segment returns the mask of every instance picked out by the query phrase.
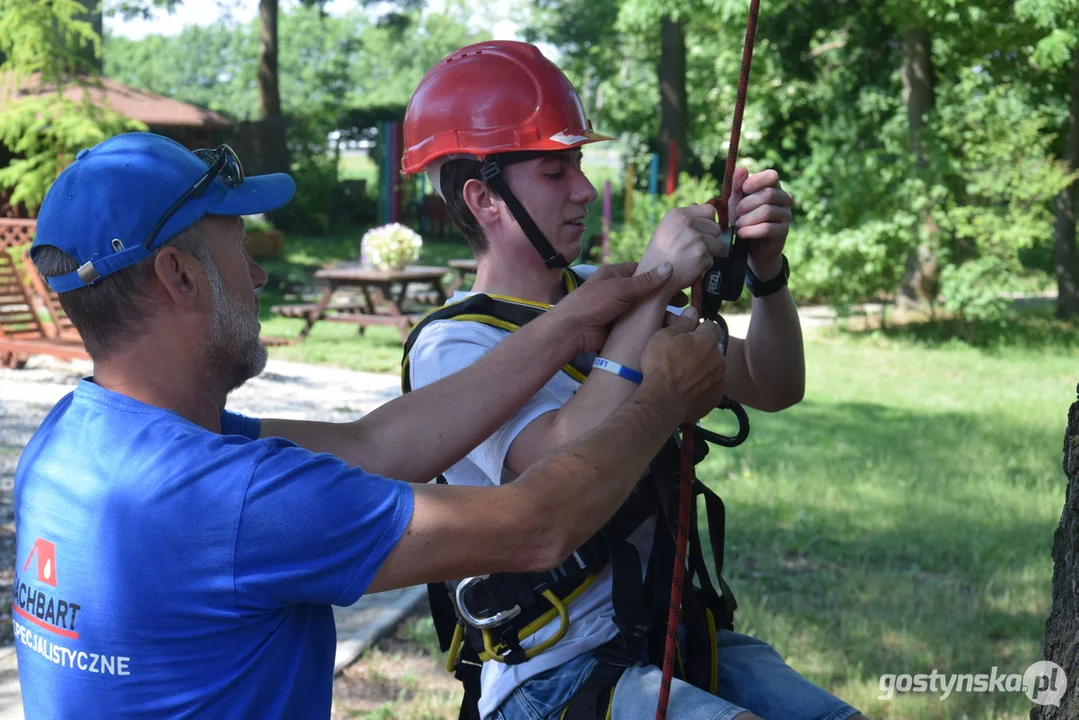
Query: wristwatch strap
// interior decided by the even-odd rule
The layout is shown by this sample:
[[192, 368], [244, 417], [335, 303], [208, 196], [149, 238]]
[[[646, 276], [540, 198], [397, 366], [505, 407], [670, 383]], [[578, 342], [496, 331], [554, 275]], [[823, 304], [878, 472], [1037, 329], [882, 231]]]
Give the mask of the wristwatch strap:
[[754, 297], [762, 297], [773, 294], [787, 285], [790, 273], [790, 269], [788, 261], [785, 255], [781, 255], [782, 259], [782, 268], [779, 274], [773, 278], [767, 281], [762, 281], [753, 273], [752, 269], [747, 267], [746, 278], [746, 286]]

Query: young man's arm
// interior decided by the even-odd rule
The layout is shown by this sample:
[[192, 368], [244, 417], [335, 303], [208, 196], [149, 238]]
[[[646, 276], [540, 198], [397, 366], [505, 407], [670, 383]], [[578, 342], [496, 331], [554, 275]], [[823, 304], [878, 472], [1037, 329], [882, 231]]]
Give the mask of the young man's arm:
[[[713, 220], [714, 212], [710, 206], [703, 205], [686, 208], [677, 208], [667, 213], [657, 228], [641, 260], [641, 266], [667, 259], [674, 265], [674, 272], [666, 292], [641, 301], [634, 308], [618, 319], [600, 353], [603, 358], [633, 369], [640, 369], [642, 351], [651, 337], [663, 324], [668, 299], [677, 289], [690, 284], [711, 266], [713, 255], [720, 252], [720, 226]], [[513, 440], [505, 457], [505, 466], [518, 474], [550, 452], [595, 427], [606, 419], [632, 395], [637, 386], [632, 381], [601, 370], [594, 370], [570, 400], [559, 408], [539, 416], [520, 431]]]
[[[796, 306], [790, 291], [785, 287], [773, 294], [752, 300], [752, 313], [745, 341], [732, 337], [728, 349], [728, 376], [727, 393], [730, 398], [747, 406], [767, 411], [779, 411], [800, 402], [804, 394], [805, 370], [803, 340]], [[744, 169], [739, 168], [735, 175], [729, 215], [735, 218], [739, 236], [750, 241], [750, 269], [764, 282], [779, 275], [782, 270], [782, 252], [790, 223], [793, 198], [781, 189], [778, 174], [770, 170], [749, 177]]]
[[723, 392], [724, 360], [718, 349], [718, 335], [713, 325], [687, 318], [655, 335], [642, 360], [646, 375], [644, 382], [608, 420], [528, 469], [516, 482], [497, 487], [415, 486], [414, 507], [410, 525], [374, 578], [368, 592], [487, 573], [543, 571], [557, 566], [611, 517], [636, 484], [648, 463], [680, 422], [696, 420], [717, 403]]
[[287, 420], [263, 420], [261, 437], [283, 437], [313, 452], [327, 452], [370, 473], [418, 483], [427, 482], [458, 461], [504, 423], [574, 355], [597, 348], [603, 342], [608, 324], [638, 301], [666, 286], [673, 272], [670, 264], [665, 264], [633, 277], [633, 265], [611, 267], [572, 295], [577, 296], [523, 327], [471, 366], [430, 385], [395, 399], [353, 423], [329, 423]]
[[[731, 398], [762, 410], [779, 410], [801, 401], [804, 390], [804, 360], [797, 311], [787, 289], [754, 301], [753, 317], [746, 341], [731, 338], [728, 349], [727, 387]], [[632, 392], [632, 382], [598, 370], [591, 375], [572, 399], [560, 408], [540, 416], [518, 433], [506, 456], [506, 466], [519, 473], [542, 456], [607, 418]], [[750, 177], [744, 168], [737, 169], [729, 209], [742, 237], [752, 242], [750, 265], [762, 281], [777, 275], [782, 262], [780, 255], [790, 224], [792, 198], [780, 189], [778, 173], [766, 171]], [[670, 288], [679, 289], [690, 285], [710, 267], [714, 256], [726, 253], [711, 205], [699, 205], [671, 210], [659, 225], [641, 261], [643, 267], [663, 257], [676, 265]], [[601, 353], [604, 358], [635, 368], [648, 336], [663, 324], [665, 299], [658, 297], [642, 301], [636, 308], [619, 319]]]

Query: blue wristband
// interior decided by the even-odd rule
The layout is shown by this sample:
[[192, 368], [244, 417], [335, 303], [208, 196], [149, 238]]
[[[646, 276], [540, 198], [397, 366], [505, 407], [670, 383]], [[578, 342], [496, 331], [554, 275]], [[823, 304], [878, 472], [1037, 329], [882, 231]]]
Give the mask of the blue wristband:
[[635, 383], [640, 384], [643, 380], [643, 375], [638, 371], [601, 357], [597, 357], [594, 362], [592, 367], [604, 370]]

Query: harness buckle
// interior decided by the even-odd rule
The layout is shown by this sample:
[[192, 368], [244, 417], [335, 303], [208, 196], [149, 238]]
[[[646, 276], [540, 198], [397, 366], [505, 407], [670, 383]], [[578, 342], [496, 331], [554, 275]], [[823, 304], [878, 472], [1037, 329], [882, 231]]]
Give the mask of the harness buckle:
[[489, 181], [493, 178], [501, 174], [501, 168], [498, 162], [492, 159], [488, 159], [481, 165], [480, 172], [481, 176], [484, 181]]
[[489, 577], [488, 575], [470, 577], [463, 579], [457, 587], [455, 593], [455, 599], [457, 608], [462, 620], [477, 629], [482, 630], [490, 629], [501, 625], [514, 618], [522, 612], [519, 604], [509, 609], [500, 611], [486, 617], [478, 617], [469, 610], [465, 601], [466, 593], [473, 587]]

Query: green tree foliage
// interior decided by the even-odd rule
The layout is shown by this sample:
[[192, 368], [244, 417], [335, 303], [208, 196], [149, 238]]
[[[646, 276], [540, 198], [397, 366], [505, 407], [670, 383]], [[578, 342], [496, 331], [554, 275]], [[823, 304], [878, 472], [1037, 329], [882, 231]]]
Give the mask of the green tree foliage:
[[[1059, 147], [1071, 171], [1079, 171], [1079, 0], [1046, 0], [1039, 2], [1017, 0], [1017, 14], [1032, 21], [1041, 35], [1033, 52], [1033, 65], [1040, 69], [1039, 79], [1048, 96], [1062, 99], [1065, 128]], [[1079, 228], [1076, 223], [1079, 212], [1079, 180], [1058, 194], [1056, 201], [1055, 241], [1053, 255], [1053, 267], [1058, 289], [1057, 312], [1059, 318], [1079, 317]]]
[[[359, 108], [405, 104], [425, 72], [452, 49], [477, 40], [460, 17], [450, 14], [416, 12], [397, 16], [381, 24], [356, 11], [340, 17], [325, 15], [315, 8], [296, 7], [280, 15], [281, 50], [279, 59], [283, 112], [287, 115], [326, 115], [331, 131], [337, 118]], [[151, 35], [136, 41], [120, 37], [106, 38], [105, 74], [123, 83], [198, 104], [242, 120], [258, 117], [258, 98], [255, 78], [258, 37], [256, 20], [250, 23], [189, 26], [176, 36]]]
[[[15, 206], [22, 205], [31, 213], [36, 211], [55, 177], [72, 161], [79, 150], [93, 145], [114, 134], [144, 127], [120, 116], [108, 108], [94, 106], [88, 91], [97, 81], [92, 72], [92, 60], [100, 51], [100, 39], [87, 19], [87, 7], [74, 0], [0, 0], [0, 120], [0, 142], [14, 158], [0, 171], [0, 187], [9, 192], [8, 203]], [[63, 94], [72, 87], [81, 88], [82, 92]]]
[[[314, 7], [300, 6], [281, 13], [279, 21], [279, 76], [281, 101], [298, 195], [277, 222], [325, 228], [330, 224], [330, 201], [337, 178], [337, 158], [329, 137], [336, 130], [349, 139], [372, 136], [371, 128], [354, 126], [367, 117], [402, 119], [405, 105], [423, 74], [449, 51], [479, 39], [468, 30], [463, 17], [452, 6], [445, 14], [403, 9], [375, 20], [358, 10], [343, 16], [329, 16]], [[124, 83], [206, 107], [240, 120], [257, 120], [260, 111], [257, 83], [258, 21], [188, 27], [176, 36], [149, 36], [138, 41], [117, 37], [106, 38], [105, 74]]]
[[[1053, 246], [1052, 200], [1073, 177], [1060, 161], [1067, 108], [1060, 95], [1062, 71], [1053, 92], [1038, 75], [1038, 63], [1061, 62], [1079, 17], [1076, 0], [1019, 0], [1019, 14], [1014, 0], [837, 0], [768, 0], [763, 2], [739, 159], [752, 170], [775, 167], [799, 202], [788, 250], [795, 270], [792, 284], [803, 298], [849, 303], [896, 292], [910, 250], [925, 245], [937, 267], [931, 288], [947, 307], [972, 315], [994, 313], [1000, 291], [1045, 280], [1047, 249]], [[658, 91], [655, 81], [656, 29], [665, 15], [686, 19], [690, 173], [722, 178], [749, 0], [539, 0], [531, 21], [532, 36], [557, 45], [598, 129], [624, 135], [636, 164], [638, 189], [647, 177], [646, 153], [656, 150]], [[923, 153], [912, 152], [911, 123], [901, 75], [905, 33], [914, 27], [929, 36], [931, 101], [916, 133]]]

